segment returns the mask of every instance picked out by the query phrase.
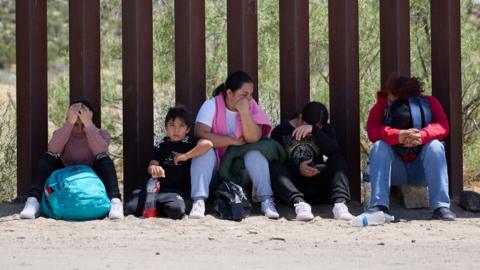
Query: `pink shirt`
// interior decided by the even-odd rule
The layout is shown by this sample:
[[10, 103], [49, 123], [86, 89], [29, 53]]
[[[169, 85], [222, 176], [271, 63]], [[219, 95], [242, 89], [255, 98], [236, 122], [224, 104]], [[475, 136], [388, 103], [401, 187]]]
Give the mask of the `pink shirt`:
[[84, 129], [84, 133], [77, 134], [73, 132], [74, 125], [68, 122], [66, 122], [63, 127], [55, 131], [49, 143], [48, 148], [49, 151], [60, 155], [61, 159], [65, 166], [76, 164], [84, 164], [90, 166], [92, 166], [97, 155], [101, 153], [108, 153], [108, 146], [111, 138], [109, 134], [106, 130], [99, 129], [93, 125]]
[[[216, 107], [215, 114], [213, 119], [212, 128], [212, 133], [222, 135], [228, 135], [228, 130], [226, 120], [226, 113], [227, 107], [226, 107], [223, 95], [219, 95], [214, 98]], [[268, 137], [272, 128], [272, 126], [266, 114], [255, 101], [253, 98], [249, 103], [249, 108], [250, 114], [253, 120], [257, 125], [261, 125], [262, 129], [262, 137]], [[240, 114], [237, 114], [235, 120], [235, 126], [234, 137], [239, 138], [243, 135], [243, 130], [242, 128]], [[215, 152], [217, 157], [217, 165], [219, 165], [221, 159], [227, 150], [227, 146], [222, 148], [215, 148]]]

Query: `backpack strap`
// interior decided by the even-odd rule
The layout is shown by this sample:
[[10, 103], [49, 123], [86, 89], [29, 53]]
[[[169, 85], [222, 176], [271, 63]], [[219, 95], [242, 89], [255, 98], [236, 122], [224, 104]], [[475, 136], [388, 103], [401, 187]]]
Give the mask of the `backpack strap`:
[[429, 103], [428, 102], [425, 98], [420, 97], [418, 100], [419, 103], [424, 116], [425, 127], [426, 126], [430, 124], [432, 120], [432, 116]]
[[422, 115], [419, 103], [414, 97], [409, 97], [408, 100], [409, 105], [411, 114], [413, 128], [420, 130], [422, 127]]
[[[413, 128], [420, 129], [430, 124], [432, 116], [431, 113], [430, 106], [428, 102], [425, 98], [421, 97], [409, 97], [408, 101], [409, 103], [410, 110], [412, 119]], [[423, 123], [422, 125], [422, 121], [423, 119]]]
[[[412, 121], [413, 128], [420, 129], [426, 126], [431, 123], [432, 117], [430, 106], [428, 102], [425, 98], [421, 97], [409, 97], [408, 100]], [[391, 107], [394, 102], [391, 102], [385, 110], [384, 115], [384, 121], [385, 125], [392, 125], [393, 117], [391, 111]], [[423, 124], [422, 122], [423, 119]]]

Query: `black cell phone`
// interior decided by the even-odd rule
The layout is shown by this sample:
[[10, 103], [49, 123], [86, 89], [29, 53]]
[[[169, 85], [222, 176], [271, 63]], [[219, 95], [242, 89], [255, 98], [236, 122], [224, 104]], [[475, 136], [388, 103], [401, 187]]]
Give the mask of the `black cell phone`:
[[326, 168], [326, 164], [315, 164], [311, 163], [310, 166], [315, 168], [319, 170], [320, 171]]

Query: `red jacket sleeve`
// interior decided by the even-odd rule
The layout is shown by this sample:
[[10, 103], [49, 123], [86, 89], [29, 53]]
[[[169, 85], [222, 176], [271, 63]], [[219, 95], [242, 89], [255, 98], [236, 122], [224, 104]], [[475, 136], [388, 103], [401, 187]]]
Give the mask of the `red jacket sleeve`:
[[429, 103], [432, 116], [431, 123], [425, 127], [420, 131], [421, 137], [422, 135], [423, 144], [426, 144], [431, 141], [435, 139], [439, 140], [443, 140], [447, 136], [449, 132], [449, 125], [447, 117], [440, 103], [435, 97], [431, 96], [425, 96], [425, 97]]
[[389, 127], [384, 124], [385, 110], [388, 106], [387, 101], [379, 98], [374, 106], [370, 110], [368, 117], [366, 130], [367, 128], [368, 137], [371, 142], [375, 142], [379, 140], [382, 140], [391, 145], [395, 145], [399, 143], [398, 139], [399, 137], [399, 130], [394, 128]]

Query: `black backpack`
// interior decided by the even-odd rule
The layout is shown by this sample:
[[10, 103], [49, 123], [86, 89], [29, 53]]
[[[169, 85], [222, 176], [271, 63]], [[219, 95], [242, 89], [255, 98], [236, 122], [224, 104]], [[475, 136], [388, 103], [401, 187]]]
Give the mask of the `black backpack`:
[[215, 194], [215, 198], [214, 207], [220, 218], [229, 220], [240, 221], [249, 215], [251, 207], [251, 203], [249, 202], [242, 187], [230, 181], [222, 181], [217, 187]]
[[[397, 99], [391, 103], [385, 112], [385, 116], [384, 121], [386, 125], [399, 129], [407, 129], [412, 128], [421, 129], [429, 124], [432, 119], [430, 107], [428, 101], [419, 95], [418, 97], [411, 97], [404, 99]], [[405, 147], [401, 145], [395, 145], [394, 148], [398, 155], [405, 157], [408, 156], [417, 156], [421, 151], [423, 146], [411, 147]]]

